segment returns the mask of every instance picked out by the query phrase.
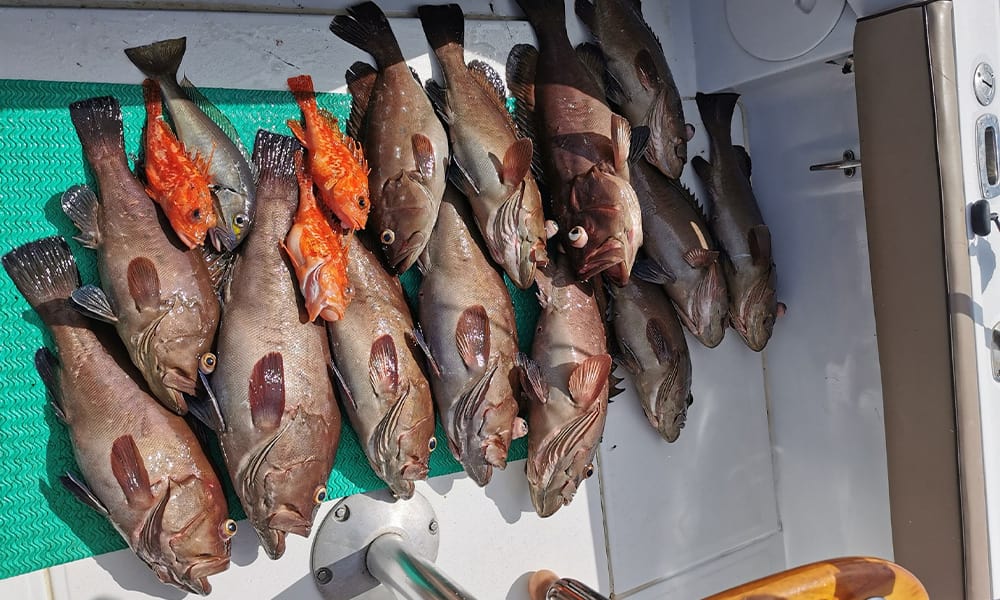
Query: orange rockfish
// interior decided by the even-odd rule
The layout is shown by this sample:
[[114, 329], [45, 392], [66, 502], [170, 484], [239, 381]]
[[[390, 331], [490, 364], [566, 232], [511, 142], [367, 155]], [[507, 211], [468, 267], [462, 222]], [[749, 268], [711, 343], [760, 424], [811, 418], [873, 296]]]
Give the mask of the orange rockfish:
[[299, 203], [293, 224], [282, 246], [292, 262], [304, 299], [310, 322], [320, 316], [329, 322], [341, 319], [354, 294], [347, 277], [347, 250], [352, 232], [334, 231], [323, 212], [318, 205], [313, 190], [313, 180], [303, 167], [301, 153], [297, 153], [295, 158], [299, 189]]
[[192, 249], [203, 244], [209, 230], [216, 225], [217, 217], [214, 208], [208, 173], [211, 157], [190, 156], [163, 118], [160, 92], [155, 82], [148, 79], [143, 82], [143, 87], [147, 118], [144, 140], [147, 193], [160, 205], [178, 238], [188, 247]]
[[368, 180], [368, 168], [360, 143], [341, 132], [337, 118], [325, 110], [317, 107], [312, 79], [308, 74], [288, 79], [288, 84], [304, 115], [303, 124], [290, 119], [287, 123], [292, 132], [308, 151], [307, 167], [310, 175], [317, 185], [322, 202], [336, 215], [344, 228], [361, 229], [365, 228], [370, 207]]

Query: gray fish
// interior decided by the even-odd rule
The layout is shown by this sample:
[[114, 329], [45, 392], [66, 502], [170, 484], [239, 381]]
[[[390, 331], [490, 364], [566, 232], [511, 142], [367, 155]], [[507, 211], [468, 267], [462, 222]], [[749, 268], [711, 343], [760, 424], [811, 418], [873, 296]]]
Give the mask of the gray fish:
[[539, 50], [523, 43], [513, 47], [507, 61], [507, 85], [517, 100], [518, 124], [539, 148], [545, 172], [545, 185], [551, 191], [552, 213], [558, 225], [557, 239], [569, 258], [576, 277], [586, 281], [600, 272], [618, 286], [628, 281], [637, 251], [643, 242], [640, 211], [635, 192], [629, 182], [629, 166], [644, 151], [648, 130], [640, 127], [634, 133], [626, 119], [608, 108], [602, 87], [571, 45], [566, 30], [563, 0], [518, 0], [519, 5], [528, 17], [539, 40]]
[[354, 63], [347, 72], [346, 78], [353, 100], [348, 128], [349, 135], [362, 143], [370, 169], [369, 182], [371, 209], [368, 228], [375, 232], [390, 267], [398, 273], [404, 272], [416, 262], [430, 237], [444, 190], [449, 159], [448, 138], [422, 86], [405, 61], [387, 18], [372, 1], [347, 8], [348, 14], [335, 17], [329, 28], [339, 38], [373, 55], [378, 70], [363, 62]]
[[563, 256], [555, 255], [547, 268], [540, 271], [537, 279], [541, 309], [532, 350], [532, 359], [519, 353], [518, 364], [528, 410], [528, 447], [527, 476], [532, 502], [539, 516], [548, 517], [572, 500], [582, 480], [593, 475], [593, 461], [603, 432], [607, 414], [611, 358], [607, 351], [603, 320], [590, 283], [577, 283]]
[[506, 92], [500, 75], [484, 62], [476, 61], [466, 64], [464, 53], [464, 16], [458, 4], [439, 6], [420, 5], [418, 12], [426, 35], [440, 63], [445, 82], [443, 87], [430, 80], [427, 84], [429, 95], [446, 124], [452, 144], [452, 166], [450, 176], [468, 198], [477, 224], [490, 255], [504, 270], [518, 288], [527, 289], [533, 284], [536, 266], [544, 266], [547, 262], [545, 225], [540, 191], [530, 171], [533, 151], [531, 139], [519, 137], [513, 120], [506, 106]]
[[730, 323], [753, 351], [762, 351], [770, 338], [779, 307], [776, 297], [776, 275], [773, 261], [770, 232], [763, 219], [750, 183], [751, 167], [750, 158], [743, 146], [733, 146], [731, 136], [731, 122], [738, 95], [731, 93], [706, 95], [699, 93], [696, 97], [702, 119], [710, 139], [711, 163], [700, 157], [692, 158], [692, 166], [709, 191], [713, 208], [709, 226], [725, 252], [724, 272], [730, 295]]
[[212, 591], [207, 577], [229, 568], [230, 540], [238, 525], [230, 519], [222, 487], [194, 434], [182, 418], [164, 409], [146, 390], [137, 371], [122, 351], [112, 329], [81, 316], [71, 305], [70, 296], [79, 285], [79, 273], [66, 241], [59, 237], [49, 237], [20, 246], [3, 256], [2, 265], [17, 287], [51, 332], [59, 358], [46, 348], [36, 351], [34, 363], [49, 393], [56, 416], [68, 427], [76, 461], [84, 479], [68, 473], [59, 479], [73, 495], [109, 520], [136, 555], [149, 566], [160, 581], [203, 596]]
[[592, 33], [606, 60], [607, 93], [610, 102], [635, 126], [644, 125], [649, 127], [650, 139], [644, 157], [665, 175], [675, 179], [679, 178], [687, 159], [687, 142], [693, 137], [694, 129], [685, 122], [681, 98], [659, 41], [643, 17], [640, 2], [636, 0], [575, 0], [576, 13]]
[[718, 247], [708, 227], [702, 210], [690, 190], [679, 182], [667, 178], [650, 165], [640, 162], [633, 166], [632, 183], [637, 192], [642, 212], [642, 223], [644, 234], [643, 258], [637, 264], [633, 274], [642, 279], [663, 285], [684, 325], [706, 347], [716, 347], [723, 340], [729, 308], [728, 294]]
[[692, 402], [691, 387], [692, 377], [691, 362], [684, 334], [675, 312], [662, 287], [633, 278], [625, 287], [606, 286], [612, 300], [609, 304], [609, 318], [621, 357], [621, 362], [632, 375], [644, 413], [649, 421], [666, 441], [673, 442], [677, 440], [685, 423], [688, 408]]
[[414, 481], [427, 478], [429, 454], [436, 446], [433, 404], [429, 384], [419, 364], [415, 349], [414, 324], [399, 280], [389, 274], [371, 251], [361, 241], [358, 235], [352, 235], [349, 250], [348, 276], [355, 295], [343, 318], [334, 322], [327, 322], [335, 364], [335, 372], [341, 387], [343, 406], [375, 473], [388, 484], [393, 495], [408, 500], [414, 493]]
[[64, 193], [61, 201], [63, 209], [80, 230], [77, 241], [97, 251], [101, 288], [88, 285], [73, 293], [73, 301], [90, 315], [114, 324], [132, 359], [155, 395], [166, 407], [182, 415], [189, 410], [216, 430], [223, 426], [210, 394], [200, 403], [193, 398], [215, 366], [216, 358], [210, 351], [219, 320], [219, 303], [207, 268], [198, 252], [188, 250], [173, 234], [166, 219], [129, 168], [125, 155], [121, 111], [118, 101], [110, 96], [74, 102], [69, 110], [87, 161], [95, 174], [101, 195], [100, 200], [89, 188], [77, 186]]
[[218, 344], [220, 363], [212, 378], [228, 428], [218, 436], [229, 473], [240, 500], [269, 557], [277, 559], [284, 553], [286, 534], [309, 536], [316, 508], [326, 497], [326, 487], [339, 442], [341, 418], [328, 372], [330, 357], [326, 328], [309, 320], [292, 267], [279, 246], [292, 224], [298, 201], [295, 155], [302, 150], [294, 138], [259, 131], [253, 156], [261, 174], [257, 195], [260, 204], [254, 229], [240, 248], [228, 287]]
[[155, 81], [159, 86], [179, 138], [188, 152], [209, 159], [209, 175], [219, 215], [217, 226], [208, 232], [216, 251], [234, 250], [248, 234], [255, 217], [255, 183], [253, 173], [238, 137], [228, 119], [205, 99], [186, 78], [179, 84], [177, 80], [177, 73], [186, 49], [186, 38], [182, 37], [126, 49], [125, 53], [131, 62], [146, 76]]
[[453, 186], [446, 189], [434, 232], [421, 260], [426, 270], [419, 291], [419, 319], [437, 370], [429, 377], [433, 393], [452, 453], [479, 486], [489, 483], [494, 467], [504, 469], [511, 439], [522, 436], [527, 428], [524, 421], [517, 417], [518, 407], [512, 386], [517, 340], [516, 322], [509, 293], [501, 277], [489, 262], [468, 224], [471, 220], [464, 200]]

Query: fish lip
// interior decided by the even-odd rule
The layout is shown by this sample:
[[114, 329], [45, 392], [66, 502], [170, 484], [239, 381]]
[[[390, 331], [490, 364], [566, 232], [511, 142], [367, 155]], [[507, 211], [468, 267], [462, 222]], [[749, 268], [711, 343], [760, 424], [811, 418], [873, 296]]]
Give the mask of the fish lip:
[[238, 245], [238, 241], [234, 233], [222, 227], [217, 226], [209, 230], [208, 235], [216, 251], [221, 252], [225, 251], [230, 252], [234, 250]]
[[188, 577], [192, 580], [206, 580], [209, 576], [217, 574], [227, 570], [230, 564], [230, 556], [221, 556], [214, 558], [201, 560], [193, 563], [187, 570]]
[[626, 284], [629, 276], [626, 264], [625, 246], [621, 241], [615, 238], [610, 238], [599, 246], [585, 255], [582, 261], [582, 265], [577, 274], [581, 279], [586, 280], [603, 271], [610, 270], [617, 265], [622, 266], [615, 272], [606, 273], [614, 283], [622, 286]]
[[[393, 269], [398, 273], [402, 273], [409, 269], [417, 260], [422, 249], [425, 244], [426, 237], [421, 231], [415, 231], [397, 251], [392, 253], [395, 258], [389, 257]], [[387, 250], [386, 255], [390, 254]]]
[[175, 230], [175, 233], [180, 240], [187, 248], [192, 250], [201, 244], [189, 236], [188, 236], [186, 232], [182, 231]]

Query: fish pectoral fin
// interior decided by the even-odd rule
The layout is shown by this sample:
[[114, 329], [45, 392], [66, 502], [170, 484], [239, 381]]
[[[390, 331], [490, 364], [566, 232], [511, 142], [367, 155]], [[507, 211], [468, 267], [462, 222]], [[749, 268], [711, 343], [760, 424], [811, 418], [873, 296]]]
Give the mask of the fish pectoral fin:
[[465, 309], [459, 317], [455, 332], [455, 340], [459, 354], [467, 369], [479, 371], [486, 367], [490, 352], [490, 322], [485, 308], [481, 305], [475, 305]]
[[338, 384], [344, 400], [355, 410], [359, 407], [348, 386], [344, 377], [337, 367], [335, 362], [331, 360], [328, 363], [328, 367]]
[[127, 434], [117, 438], [112, 445], [110, 460], [112, 472], [126, 498], [129, 505], [144, 508], [152, 507], [154, 501], [149, 476], [138, 448], [132, 435]]
[[631, 144], [632, 129], [627, 119], [617, 114], [612, 114], [611, 123], [611, 136], [613, 155], [613, 165], [616, 173], [623, 176], [627, 176], [628, 170], [628, 160]]
[[511, 440], [519, 439], [526, 436], [528, 432], [528, 425], [526, 420], [521, 417], [515, 417], [512, 423], [511, 431], [512, 435]]
[[543, 378], [540, 367], [535, 361], [522, 352], [518, 352], [515, 358], [515, 366], [517, 366], [520, 372], [520, 377], [523, 388], [530, 398], [542, 404], [546, 403], [548, 399], [548, 385]]
[[760, 224], [752, 227], [748, 233], [748, 243], [751, 256], [755, 265], [764, 266], [769, 265], [772, 257], [771, 238], [768, 226]]
[[101, 288], [91, 284], [87, 284], [73, 291], [70, 298], [72, 303], [77, 310], [89, 317], [112, 324], [117, 323], [118, 319], [111, 306], [109, 299]]
[[[413, 330], [408, 331], [407, 335], [420, 350], [424, 355], [431, 371], [435, 376], [440, 377], [442, 373], [440, 367], [431, 350], [423, 334], [420, 324], [416, 324]], [[425, 248], [425, 253], [427, 252]]]
[[399, 379], [397, 353], [394, 341], [391, 335], [385, 333], [373, 342], [370, 350], [369, 363], [369, 375], [372, 387], [377, 395], [397, 395], [399, 388]]
[[421, 133], [417, 133], [412, 136], [411, 141], [414, 160], [417, 171], [421, 176], [423, 181], [427, 182], [434, 176], [435, 170], [435, 152], [431, 140], [425, 135]]
[[651, 258], [646, 257], [637, 260], [634, 264], [631, 274], [635, 277], [643, 281], [660, 285], [675, 282], [677, 278], [675, 274]]
[[583, 408], [587, 408], [597, 400], [604, 388], [608, 384], [611, 365], [611, 357], [607, 354], [600, 354], [588, 358], [577, 366], [569, 378], [568, 387], [571, 398], [576, 405]]
[[56, 415], [62, 423], [68, 423], [63, 408], [63, 401], [60, 383], [60, 368], [57, 357], [46, 346], [37, 350], [34, 356], [34, 365], [48, 393], [51, 405]]
[[662, 364], [670, 360], [672, 352], [668, 339], [667, 327], [662, 321], [657, 318], [652, 318], [647, 321], [645, 334], [651, 348], [659, 363]]
[[352, 64], [346, 73], [346, 82], [352, 97], [352, 101], [347, 128], [348, 135], [355, 139], [360, 140], [364, 125], [364, 120], [378, 73], [372, 65], [359, 61]]
[[285, 406], [285, 378], [282, 353], [276, 352], [270, 352], [258, 360], [254, 366], [249, 381], [249, 402], [252, 421], [255, 427], [264, 431], [273, 431], [280, 425]]
[[732, 146], [736, 152], [738, 159], [738, 164], [742, 172], [749, 181], [752, 173], [752, 161], [745, 147], [741, 145]]
[[60, 202], [62, 209], [78, 229], [80, 233], [73, 238], [84, 246], [93, 249], [97, 248], [100, 242], [100, 234], [98, 222], [99, 201], [93, 190], [86, 186], [77, 185], [68, 189], [61, 197]]
[[160, 282], [156, 267], [150, 259], [145, 257], [138, 257], [131, 260], [127, 268], [127, 281], [129, 293], [135, 304], [137, 310], [141, 311], [158, 309], [161, 301], [161, 293]]
[[720, 252], [717, 250], [710, 250], [700, 247], [691, 249], [684, 253], [683, 258], [690, 267], [696, 269], [702, 269], [707, 268], [718, 260]]
[[74, 497], [100, 514], [105, 517], [109, 517], [109, 510], [97, 496], [92, 491], [83, 480], [69, 472], [67, 472], [58, 478], [61, 483]]
[[599, 46], [592, 42], [585, 42], [576, 46], [575, 51], [577, 56], [586, 69], [591, 75], [600, 88], [604, 93], [605, 87], [605, 73], [607, 69], [607, 65], [605, 57]]
[[506, 151], [504, 155], [500, 176], [503, 184], [511, 187], [519, 185], [525, 178], [530, 170], [533, 154], [533, 144], [531, 140], [527, 138], [520, 138], [511, 144]]
[[690, 163], [699, 179], [707, 186], [711, 178], [711, 163], [701, 156], [695, 156], [690, 159]]
[[220, 405], [205, 374], [199, 370], [199, 379], [202, 384], [198, 394], [186, 398], [187, 406], [189, 413], [214, 432], [224, 432], [226, 428]]
[[637, 126], [632, 129], [631, 134], [631, 141], [627, 161], [629, 165], [634, 165], [644, 154], [649, 142], [651, 134], [650, 130], [648, 126]]
[[575, 11], [577, 15], [587, 28], [594, 34], [594, 32], [597, 20], [596, 11], [596, 5], [594, 0], [575, 0]]
[[453, 155], [447, 173], [447, 179], [468, 197], [477, 196], [482, 192], [469, 173]]
[[437, 115], [445, 124], [451, 126], [453, 119], [453, 115], [448, 104], [447, 97], [447, 93], [444, 87], [443, 87], [433, 79], [429, 79], [425, 85], [426, 92]]
[[648, 91], [654, 90], [660, 85], [661, 81], [653, 58], [648, 49], [642, 48], [636, 55], [634, 59], [633, 64], [637, 78], [641, 85]]
[[306, 139], [305, 132], [302, 125], [299, 121], [292, 119], [287, 119], [286, 124], [295, 138], [304, 146], [306, 145]]

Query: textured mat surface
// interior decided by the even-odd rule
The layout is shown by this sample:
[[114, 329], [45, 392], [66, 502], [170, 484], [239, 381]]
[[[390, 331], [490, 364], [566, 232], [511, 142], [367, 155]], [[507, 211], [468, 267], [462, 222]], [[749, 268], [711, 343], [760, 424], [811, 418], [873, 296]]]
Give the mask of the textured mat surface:
[[[39, 346], [52, 344], [40, 321], [4, 274], [0, 274], [0, 579], [125, 547], [125, 543], [104, 519], [75, 500], [59, 483], [57, 477], [68, 470], [77, 471], [68, 436], [48, 405], [43, 387], [32, 365], [32, 355]], [[66, 108], [72, 101], [108, 94], [119, 98], [123, 110], [126, 150], [131, 158], [136, 157], [145, 116], [140, 86], [0, 80], [0, 253], [31, 240], [58, 233], [70, 239], [76, 232], [59, 207], [59, 195], [73, 184], [95, 181], [87, 169]], [[288, 135], [285, 120], [301, 116], [289, 92], [204, 89], [203, 93], [231, 119], [248, 149], [259, 127]], [[373, 473], [346, 418], [335, 467], [328, 484], [331, 499], [386, 486]], [[522, 350], [530, 349], [538, 308], [533, 293], [518, 290], [508, 283], [514, 301]], [[431, 456], [431, 477], [462, 470], [451, 456], [439, 424], [437, 432], [439, 448]], [[93, 252], [70, 240], [85, 282], [97, 281]], [[349, 95], [322, 94], [318, 103], [345, 121], [349, 110]], [[401, 278], [412, 302], [420, 277], [413, 269]], [[510, 460], [526, 457], [526, 446], [522, 438], [512, 446]], [[244, 516], [230, 489], [230, 509], [236, 519]]]

